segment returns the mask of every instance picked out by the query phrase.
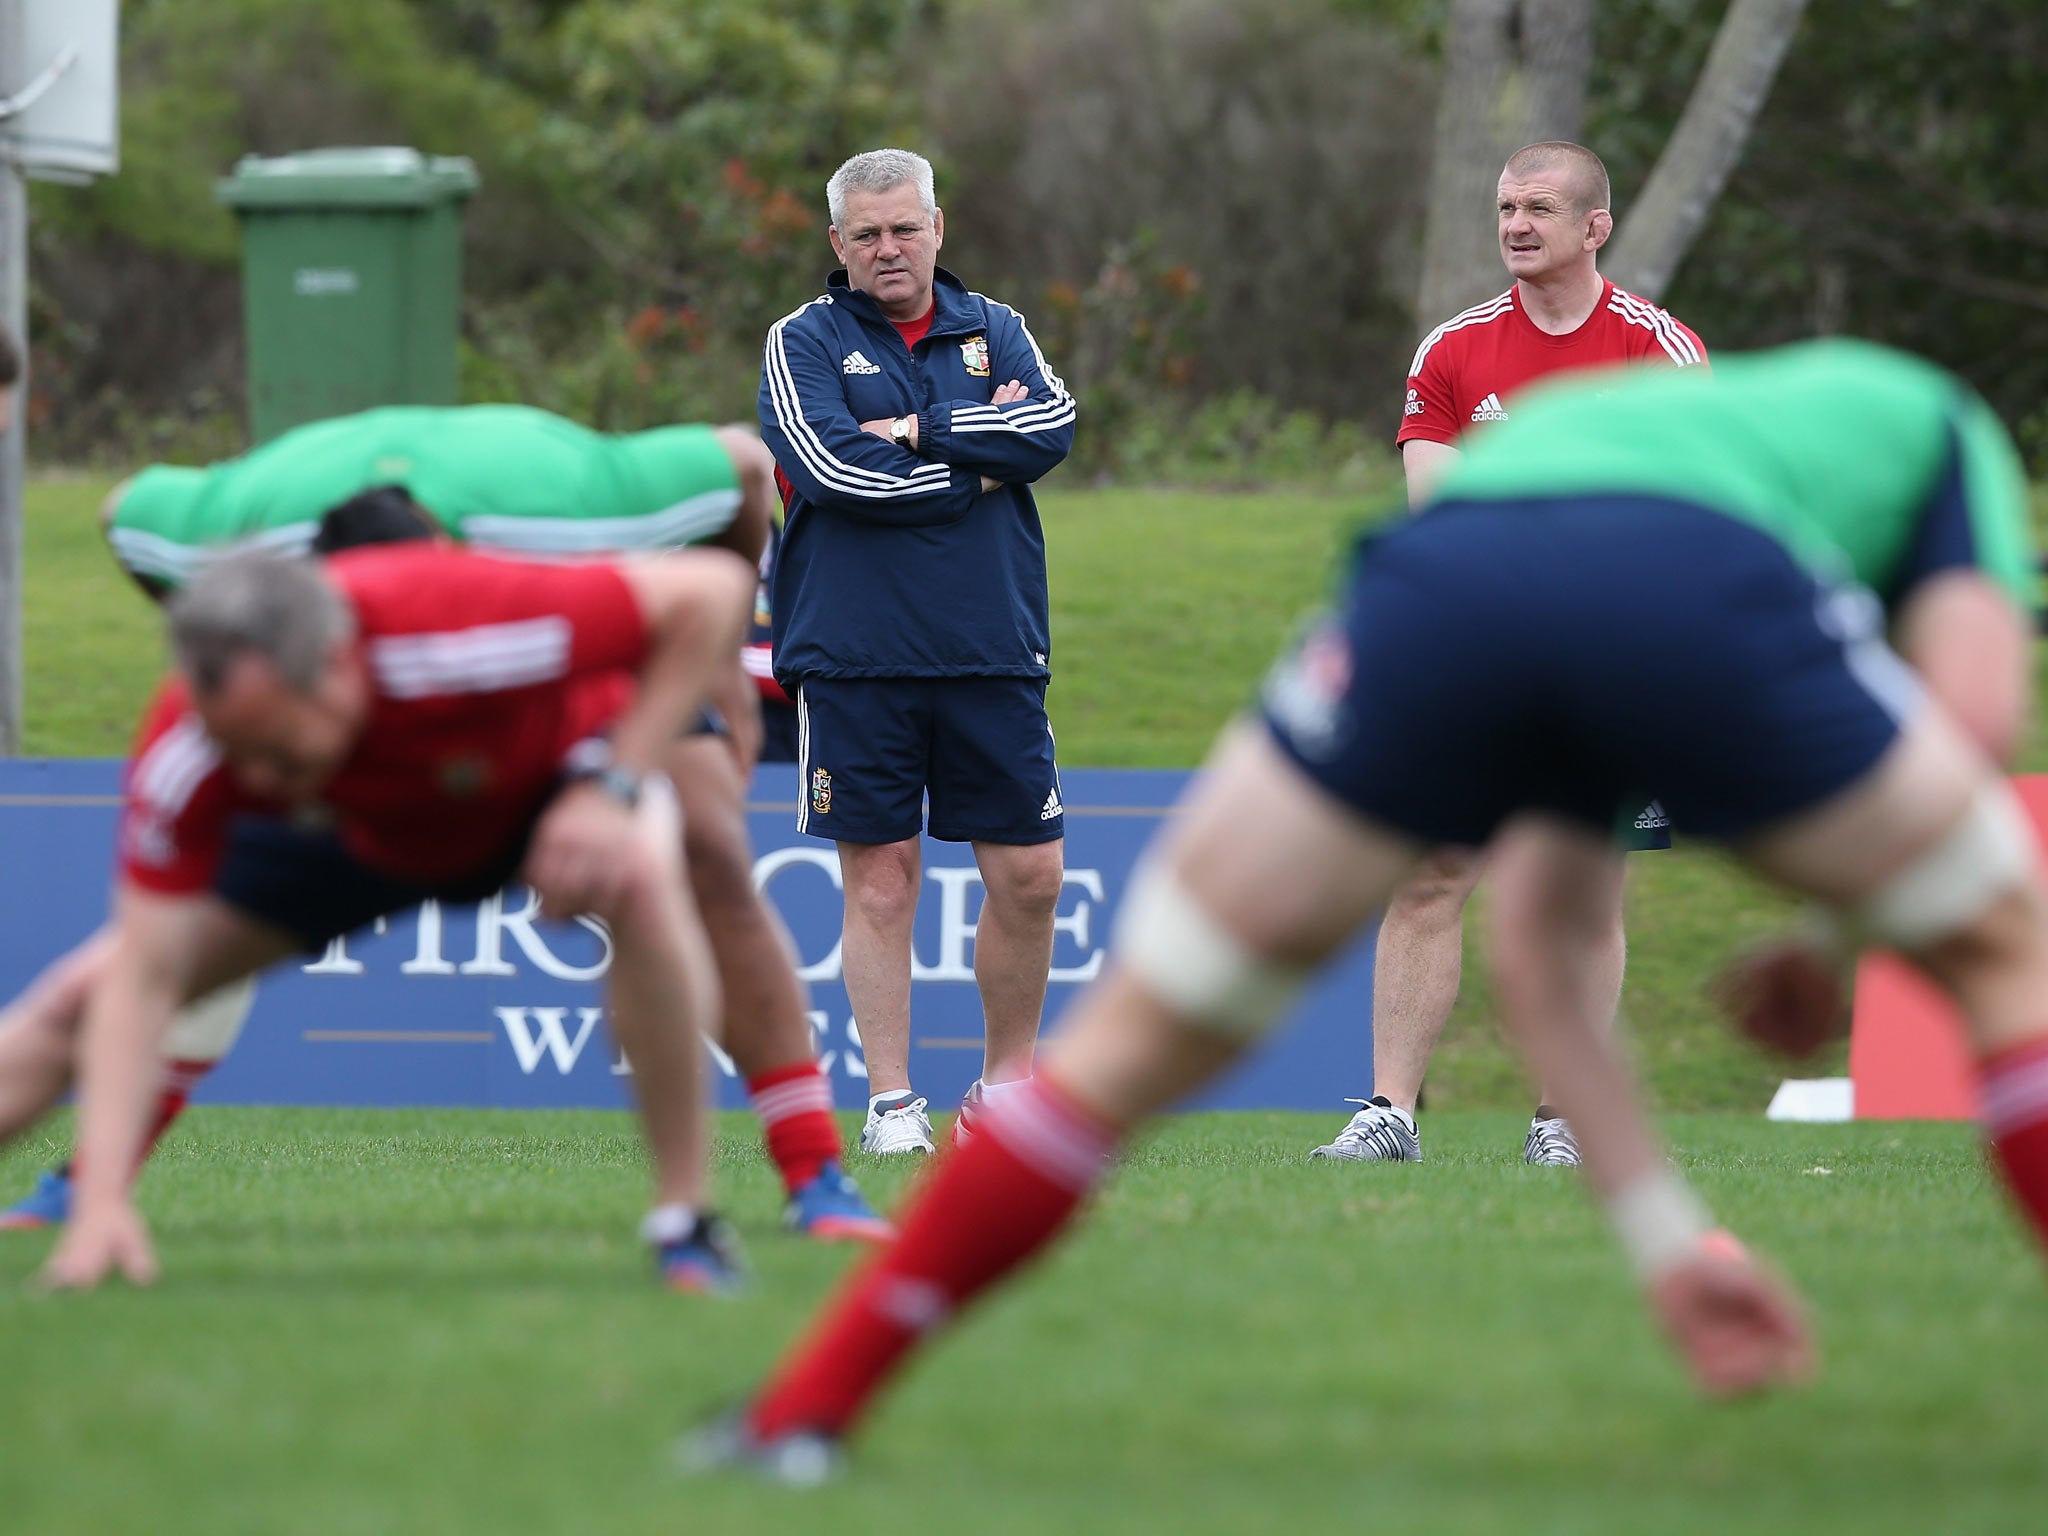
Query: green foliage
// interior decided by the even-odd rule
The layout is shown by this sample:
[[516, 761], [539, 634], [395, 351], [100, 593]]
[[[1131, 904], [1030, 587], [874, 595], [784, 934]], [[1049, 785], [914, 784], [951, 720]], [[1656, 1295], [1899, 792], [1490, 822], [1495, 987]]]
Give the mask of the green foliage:
[[1115, 468], [1126, 416], [1171, 416], [1196, 400], [1248, 389], [1292, 408], [1366, 422], [1392, 436], [1402, 362], [1414, 343], [1405, 300], [1413, 264], [1402, 255], [1420, 225], [1421, 164], [1403, 150], [1428, 119], [1428, 77], [1400, 40], [1373, 24], [1339, 21], [1327, 0], [1122, 0], [1060, 0], [1035, 7], [983, 6], [963, 13], [922, 62], [930, 139], [942, 148], [949, 263], [974, 285], [1014, 303], [1050, 335], [1047, 354], [1101, 416], [1085, 417], [1082, 432]]
[[[1210, 449], [1176, 465], [1163, 450], [1202, 403], [1252, 394], [1390, 434], [1403, 363], [1444, 0], [1047, 0], [697, 0], [127, 0], [123, 36], [123, 174], [88, 189], [35, 187], [35, 452], [46, 458], [119, 460], [206, 443], [242, 398], [235, 227], [211, 189], [239, 155], [340, 142], [408, 142], [477, 159], [485, 185], [467, 214], [465, 392], [541, 400], [613, 424], [748, 412], [766, 324], [815, 292], [828, 265], [821, 185], [845, 153], [892, 140], [932, 153], [949, 217], [948, 261], [975, 285], [1023, 308], [1087, 410], [1075, 466], [1091, 476], [1216, 479]], [[1718, 349], [1844, 330], [1913, 347], [1959, 368], [1992, 398], [2038, 461], [2048, 446], [2048, 224], [2032, 209], [2048, 165], [2048, 14], [2027, 0], [1932, 4], [1814, 0], [1743, 160], [1668, 299]], [[1623, 217], [1685, 102], [1726, 6], [1686, 0], [1605, 0], [1585, 134], [1613, 167]], [[1236, 443], [1221, 479], [1239, 484], [1262, 456]], [[1329, 479], [1351, 455], [1340, 442], [1311, 478]], [[1233, 422], [1265, 411], [1230, 403]]]
[[[2045, 447], [2040, 401], [2048, 394], [2048, 222], [2038, 210], [2038, 189], [2048, 175], [2048, 127], [2037, 107], [2048, 82], [2048, 13], [2030, 0], [1974, 0], [1961, 4], [1813, 0], [1742, 159], [1666, 300], [1715, 347], [1757, 346], [1825, 331], [1861, 335], [1922, 352], [1969, 377], [2022, 433], [2037, 462]], [[1724, 8], [1663, 0], [1628, 0], [1603, 7], [1587, 135], [1613, 170], [1622, 217], [1679, 112]]]
[[[918, 1524], [997, 1536], [1171, 1531], [1189, 1536], [1333, 1530], [1359, 1518], [1419, 1536], [1527, 1530], [1576, 1536], [1757, 1536], [1901, 1528], [1973, 1536], [2029, 1530], [2039, 1514], [2048, 1342], [2040, 1263], [1998, 1201], [1967, 1126], [1769, 1126], [1753, 1120], [1684, 1119], [1670, 1127], [1680, 1160], [1718, 1214], [1808, 1291], [1823, 1343], [1821, 1376], [1809, 1389], [1730, 1406], [1699, 1401], [1654, 1333], [1579, 1179], [1521, 1167], [1519, 1115], [1425, 1115], [1429, 1162], [1403, 1168], [1309, 1165], [1303, 1153], [1342, 1122], [1330, 1114], [1180, 1116], [1137, 1146], [1067, 1244], [944, 1336], [904, 1377], [856, 1447], [848, 1482], [801, 1496], [731, 1477], [683, 1480], [672, 1461], [677, 1436], [744, 1397], [857, 1257], [777, 1231], [778, 1191], [750, 1115], [721, 1116], [715, 1163], [721, 1205], [740, 1222], [756, 1273], [750, 1293], [729, 1303], [663, 1293], [631, 1236], [644, 1187], [643, 1159], [628, 1118], [609, 1114], [199, 1109], [174, 1133], [141, 1186], [167, 1269], [159, 1287], [52, 1300], [29, 1285], [49, 1237], [0, 1233], [0, 1329], [8, 1340], [0, 1473], [9, 1530], [63, 1536], [164, 1529], [305, 1536], [828, 1531], [844, 1536], [902, 1532], [910, 1497]], [[10, 1194], [63, 1143], [40, 1137], [0, 1163]], [[911, 1170], [860, 1162], [854, 1172], [892, 1205]]]

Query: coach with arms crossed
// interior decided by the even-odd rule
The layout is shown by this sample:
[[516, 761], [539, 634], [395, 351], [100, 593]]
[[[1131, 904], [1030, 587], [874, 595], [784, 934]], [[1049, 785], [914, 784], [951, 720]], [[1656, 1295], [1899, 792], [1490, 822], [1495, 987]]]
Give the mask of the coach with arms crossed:
[[845, 895], [843, 973], [865, 1052], [873, 1097], [861, 1144], [872, 1153], [930, 1152], [932, 1130], [908, 1069], [911, 939], [921, 874], [919, 838], [928, 797], [932, 837], [971, 842], [986, 890], [974, 951], [986, 1027], [985, 1069], [961, 1109], [965, 1128], [988, 1088], [1027, 1078], [1045, 994], [1062, 873], [1063, 812], [1045, 703], [1050, 645], [1043, 533], [1029, 486], [1062, 461], [1071, 448], [1076, 406], [1017, 312], [972, 292], [935, 262], [945, 234], [928, 161], [909, 151], [884, 148], [851, 157], [827, 182], [831, 246], [842, 263], [821, 295], [775, 324], [767, 339], [759, 409], [763, 434], [787, 483], [785, 539], [773, 587], [775, 673], [799, 706], [799, 830], [836, 841]]
[[[1568, 370], [1642, 362], [1683, 368], [1707, 362], [1700, 338], [1661, 309], [1619, 288], [1597, 271], [1597, 254], [1613, 231], [1608, 173], [1595, 153], [1574, 143], [1552, 141], [1525, 146], [1508, 160], [1498, 184], [1497, 211], [1501, 255], [1514, 281], [1509, 290], [1448, 320], [1423, 338], [1410, 368], [1399, 434], [1409, 502], [1419, 509], [1440, 477], [1459, 461], [1464, 434], [1509, 416], [1508, 402], [1525, 385]], [[1426, 1069], [1456, 999], [1462, 976], [1462, 911], [1485, 867], [1484, 857], [1471, 851], [1441, 850], [1431, 855], [1388, 905], [1376, 946], [1373, 998], [1373, 1093], [1331, 1144], [1314, 1149], [1314, 1157], [1362, 1161], [1417, 1161], [1422, 1156], [1414, 1115]], [[1536, 1108], [1525, 1142], [1524, 1160], [1535, 1165], [1575, 1165], [1578, 1147], [1567, 1121], [1546, 1101]], [[1618, 1007], [1627, 949], [1618, 894], [1597, 966], [1610, 1021]], [[1620, 807], [1624, 846], [1638, 850], [1670, 847], [1669, 825], [1660, 806]]]

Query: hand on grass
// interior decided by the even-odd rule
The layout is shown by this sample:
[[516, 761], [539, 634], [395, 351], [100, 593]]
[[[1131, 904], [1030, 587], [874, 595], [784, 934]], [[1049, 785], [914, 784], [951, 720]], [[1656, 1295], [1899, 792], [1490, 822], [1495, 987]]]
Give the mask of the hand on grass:
[[1816, 1351], [1797, 1296], [1752, 1258], [1731, 1235], [1711, 1232], [1696, 1254], [1663, 1271], [1648, 1287], [1649, 1299], [1665, 1333], [1685, 1361], [1700, 1389], [1711, 1397], [1727, 1398], [1806, 1381], [1813, 1373]]
[[152, 1285], [160, 1274], [145, 1224], [133, 1205], [125, 1201], [105, 1209], [81, 1206], [67, 1225], [62, 1238], [43, 1268], [42, 1283], [50, 1290], [87, 1290], [118, 1273], [137, 1286]]

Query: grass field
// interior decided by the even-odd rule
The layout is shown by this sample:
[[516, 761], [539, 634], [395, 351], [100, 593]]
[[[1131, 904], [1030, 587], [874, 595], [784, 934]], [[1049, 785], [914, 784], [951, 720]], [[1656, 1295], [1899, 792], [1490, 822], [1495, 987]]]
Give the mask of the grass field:
[[[44, 1301], [23, 1288], [49, 1240], [10, 1233], [0, 1244], [0, 1529], [29, 1536], [146, 1531], [238, 1533], [788, 1532], [1308, 1531], [1702, 1533], [1908, 1529], [1953, 1533], [2037, 1530], [2048, 1495], [2048, 1320], [2040, 1268], [1996, 1203], [1965, 1130], [1933, 1126], [1778, 1127], [1704, 1117], [1673, 1123], [1682, 1156], [1723, 1216], [1798, 1277], [1818, 1314], [1826, 1365], [1814, 1387], [1777, 1399], [1716, 1408], [1696, 1402], [1653, 1337], [1576, 1179], [1521, 1167], [1513, 1115], [1437, 1115], [1427, 1164], [1333, 1168], [1301, 1159], [1324, 1124], [1298, 1116], [1211, 1115], [1180, 1121], [1138, 1152], [1073, 1246], [969, 1324], [886, 1404], [843, 1487], [801, 1497], [723, 1480], [678, 1482], [665, 1463], [676, 1434], [753, 1383], [848, 1260], [774, 1231], [775, 1187], [744, 1116], [724, 1119], [718, 1173], [756, 1266], [751, 1294], [725, 1304], [658, 1292], [630, 1235], [642, 1191], [631, 1124], [621, 1115], [213, 1110], [194, 1112], [152, 1168], [146, 1192], [168, 1273], [159, 1290]], [[52, 1147], [39, 1142], [0, 1160], [0, 1183], [11, 1190]], [[893, 1193], [902, 1170], [865, 1168], [871, 1190]]]

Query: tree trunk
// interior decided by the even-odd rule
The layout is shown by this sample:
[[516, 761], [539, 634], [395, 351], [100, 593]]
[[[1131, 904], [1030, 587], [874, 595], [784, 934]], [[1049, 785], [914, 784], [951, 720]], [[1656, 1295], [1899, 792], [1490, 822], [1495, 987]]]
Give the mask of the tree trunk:
[[1741, 153], [1804, 11], [1808, 0], [1732, 0], [1682, 117], [1623, 226], [1609, 248], [1602, 266], [1617, 284], [1654, 302], [1660, 299], [1705, 220]]
[[1546, 139], [1576, 139], [1581, 127], [1592, 48], [1592, 0], [1454, 0], [1445, 32], [1443, 85], [1433, 135], [1433, 151], [1416, 319], [1421, 332], [1501, 290], [1505, 282], [1493, 215], [1495, 189], [1503, 162], [1520, 146]]

